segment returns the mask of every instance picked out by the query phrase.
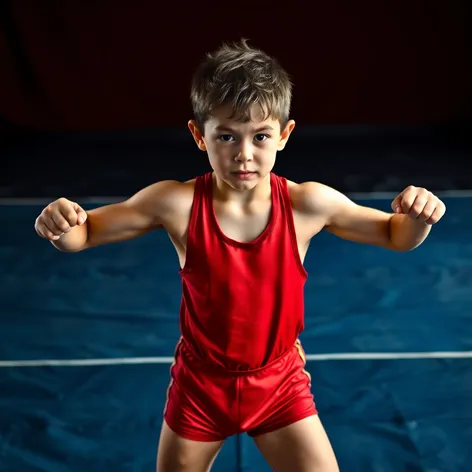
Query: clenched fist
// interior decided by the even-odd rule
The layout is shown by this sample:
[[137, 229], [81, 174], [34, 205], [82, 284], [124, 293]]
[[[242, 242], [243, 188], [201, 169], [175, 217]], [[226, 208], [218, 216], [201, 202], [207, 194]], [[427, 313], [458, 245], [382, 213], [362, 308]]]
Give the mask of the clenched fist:
[[445, 204], [437, 197], [426, 189], [413, 186], [409, 186], [395, 198], [392, 203], [392, 209], [395, 213], [406, 214], [412, 219], [418, 220], [430, 225], [437, 223], [444, 215], [446, 210]]
[[84, 224], [87, 218], [87, 213], [76, 203], [65, 198], [61, 198], [46, 206], [35, 221], [35, 229], [39, 236], [51, 241], [56, 241], [64, 234], [69, 232], [73, 227]]

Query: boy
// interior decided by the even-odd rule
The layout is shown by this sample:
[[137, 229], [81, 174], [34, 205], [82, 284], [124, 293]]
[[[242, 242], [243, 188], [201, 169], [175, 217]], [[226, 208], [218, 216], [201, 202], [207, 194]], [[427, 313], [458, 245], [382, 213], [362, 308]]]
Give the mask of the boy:
[[350, 240], [400, 251], [412, 250], [424, 241], [432, 226], [445, 214], [445, 206], [436, 196], [422, 188], [408, 187], [393, 200], [391, 214], [360, 206], [333, 189], [316, 182], [294, 183], [271, 173], [277, 152], [283, 150], [296, 124], [289, 117], [292, 89], [289, 77], [277, 61], [243, 42], [224, 46], [204, 60], [193, 77], [191, 94], [194, 116], [188, 126], [199, 149], [207, 152], [212, 172], [186, 182], [162, 181], [151, 185], [125, 201], [86, 212], [76, 203], [63, 198], [51, 203], [41, 213], [35, 223], [36, 232], [62, 251], [75, 252], [99, 245], [127, 240], [159, 228], [167, 230], [179, 257], [182, 281], [182, 301], [180, 315], [182, 337], [176, 349], [157, 457], [157, 471], [209, 471], [225, 437], [242, 432], [249, 433], [272, 468], [280, 472], [333, 472], [338, 470], [336, 459], [313, 402], [309, 376], [304, 369], [304, 356], [298, 337], [303, 328], [303, 289], [307, 275], [303, 263], [311, 239], [323, 229]]

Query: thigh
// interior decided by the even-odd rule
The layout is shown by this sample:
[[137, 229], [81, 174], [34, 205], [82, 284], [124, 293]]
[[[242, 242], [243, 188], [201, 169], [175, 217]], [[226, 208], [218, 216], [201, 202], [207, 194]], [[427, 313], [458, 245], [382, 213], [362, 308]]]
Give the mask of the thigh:
[[275, 472], [338, 472], [339, 468], [330, 442], [318, 415], [313, 415], [299, 421], [269, 433], [263, 434], [254, 438], [255, 443], [260, 451]]
[[243, 386], [245, 387], [241, 393], [241, 414], [243, 430], [253, 437], [260, 436], [295, 423], [303, 419], [318, 414], [311, 389], [310, 375], [305, 369], [304, 357], [300, 355], [299, 351], [295, 346], [286, 356], [269, 369], [263, 370], [255, 375], [251, 375], [250, 380]]
[[185, 352], [180, 352], [171, 369], [171, 378], [164, 410], [164, 420], [167, 426], [180, 437], [197, 442], [214, 442], [221, 441], [236, 432], [236, 425], [234, 412], [235, 384], [235, 379], [222, 379], [215, 374], [202, 369], [200, 365], [185, 358]]
[[209, 441], [207, 442], [195, 441], [183, 438], [170, 429], [164, 420], [161, 432], [158, 449], [157, 458], [157, 472], [209, 472], [217, 455], [223, 444], [223, 441]]

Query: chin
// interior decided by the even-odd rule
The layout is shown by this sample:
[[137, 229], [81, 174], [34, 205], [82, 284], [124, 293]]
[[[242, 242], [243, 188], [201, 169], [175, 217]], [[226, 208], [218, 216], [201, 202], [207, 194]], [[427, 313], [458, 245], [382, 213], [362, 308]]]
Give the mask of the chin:
[[246, 191], [251, 190], [256, 187], [259, 182], [242, 182], [244, 183], [239, 183], [233, 184], [231, 185], [233, 189], [240, 191]]
[[240, 179], [237, 177], [230, 175], [225, 181], [231, 188], [242, 191], [245, 190], [250, 190], [254, 188], [261, 180], [260, 175], [256, 174], [249, 179]]

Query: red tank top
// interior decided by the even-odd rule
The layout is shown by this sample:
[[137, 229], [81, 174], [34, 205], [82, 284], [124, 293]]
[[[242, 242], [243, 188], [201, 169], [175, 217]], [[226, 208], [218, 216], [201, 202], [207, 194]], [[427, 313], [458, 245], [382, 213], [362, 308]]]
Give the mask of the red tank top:
[[222, 232], [217, 221], [213, 204], [212, 172], [196, 178], [193, 204], [189, 224], [185, 267], [180, 272], [182, 279], [182, 298], [180, 314], [180, 321], [183, 340], [200, 359], [230, 370], [249, 370], [261, 367], [282, 355], [293, 346], [304, 326], [304, 287], [307, 275], [300, 258], [297, 245], [291, 202], [286, 179], [270, 174], [272, 207], [268, 226], [254, 241], [242, 243], [231, 239]]

